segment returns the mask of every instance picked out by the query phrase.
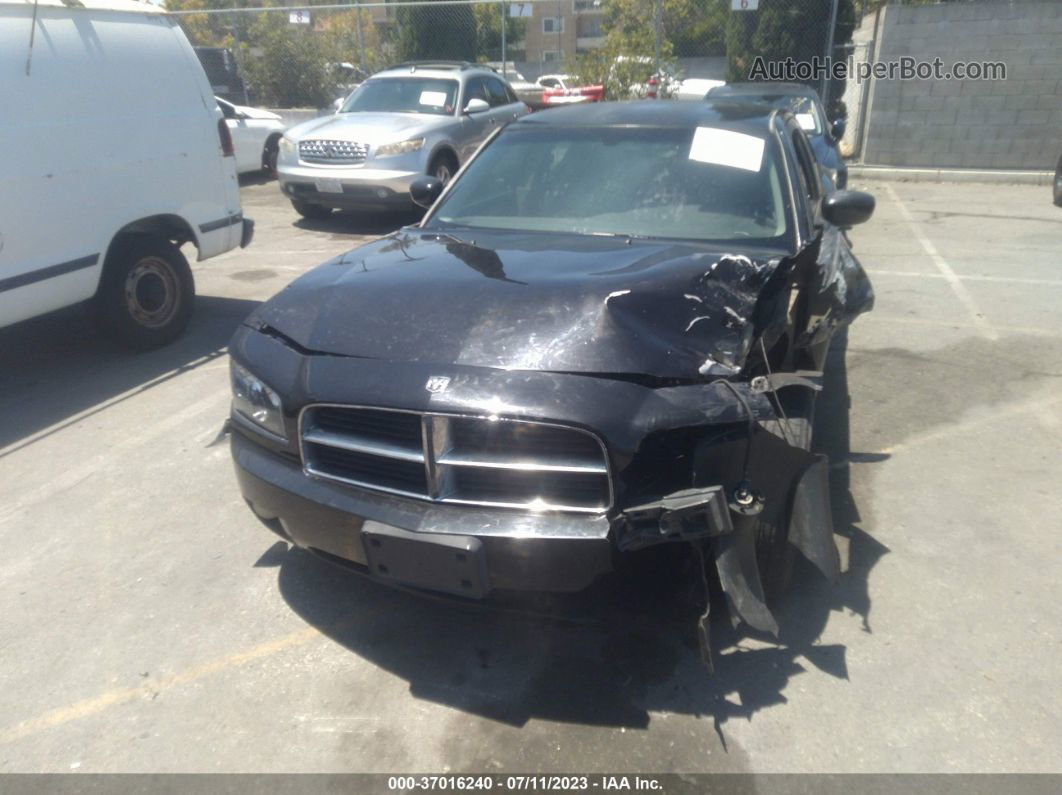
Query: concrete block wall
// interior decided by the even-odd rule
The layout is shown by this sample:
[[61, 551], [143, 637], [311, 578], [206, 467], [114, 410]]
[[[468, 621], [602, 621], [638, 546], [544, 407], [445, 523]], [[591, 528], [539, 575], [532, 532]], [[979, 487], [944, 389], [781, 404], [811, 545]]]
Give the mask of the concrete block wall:
[[939, 56], [947, 69], [957, 61], [1000, 61], [1007, 64], [1006, 81], [876, 80], [872, 86], [863, 157], [866, 164], [942, 168], [951, 167], [1053, 170], [1062, 152], [1062, 0], [982, 0], [923, 6], [887, 6], [879, 32], [878, 62], [889, 62], [906, 55], [928, 63]]

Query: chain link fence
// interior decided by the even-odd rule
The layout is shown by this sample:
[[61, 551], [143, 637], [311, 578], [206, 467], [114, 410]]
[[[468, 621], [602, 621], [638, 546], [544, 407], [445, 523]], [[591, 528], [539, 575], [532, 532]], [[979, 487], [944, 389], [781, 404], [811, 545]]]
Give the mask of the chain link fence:
[[[606, 98], [621, 99], [655, 93], [663, 98], [678, 93], [685, 78], [734, 81], [748, 79], [758, 57], [768, 62], [805, 61], [831, 54], [847, 57], [860, 0], [512, 0], [420, 0], [307, 5], [240, 5], [241, 0], [167, 0], [166, 6], [177, 18], [199, 53], [217, 93], [234, 102], [278, 108], [327, 108], [374, 71], [402, 61], [442, 59], [490, 63], [516, 86], [547, 74], [567, 74], [577, 83], [606, 85]], [[819, 75], [800, 80], [825, 90], [836, 113], [844, 112], [844, 85], [827, 86]]]

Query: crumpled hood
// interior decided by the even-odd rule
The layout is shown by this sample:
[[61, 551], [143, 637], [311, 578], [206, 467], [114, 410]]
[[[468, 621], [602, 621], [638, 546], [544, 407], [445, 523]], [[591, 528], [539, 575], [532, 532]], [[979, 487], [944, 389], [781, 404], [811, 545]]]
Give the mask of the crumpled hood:
[[306, 121], [288, 130], [287, 137], [297, 140], [323, 138], [373, 144], [400, 140], [421, 131], [433, 121], [454, 119], [449, 117], [418, 114], [357, 112], [332, 115]]
[[760, 290], [782, 260], [780, 253], [766, 251], [756, 258], [686, 244], [589, 236], [477, 231], [474, 244], [466, 231], [461, 242], [444, 234], [409, 228], [335, 258], [307, 273], [253, 313], [246, 323], [255, 328], [269, 327], [311, 352], [399, 361], [560, 372], [629, 373], [664, 378], [695, 379], [703, 375], [727, 374], [739, 368], [752, 342], [752, 315]]

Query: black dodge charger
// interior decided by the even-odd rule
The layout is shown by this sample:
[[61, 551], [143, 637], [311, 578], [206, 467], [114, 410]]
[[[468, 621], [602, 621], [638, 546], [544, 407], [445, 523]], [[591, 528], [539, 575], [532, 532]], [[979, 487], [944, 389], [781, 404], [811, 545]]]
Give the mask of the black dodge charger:
[[764, 597], [781, 592], [797, 550], [829, 575], [837, 574], [824, 459], [809, 452], [811, 419], [831, 333], [872, 306], [873, 293], [843, 231], [872, 215], [873, 197], [846, 190], [822, 197], [814, 156], [796, 119], [787, 111], [748, 105], [647, 102], [576, 106], [534, 114], [497, 132], [448, 186], [426, 176], [412, 185], [413, 200], [430, 208], [421, 222], [330, 260], [298, 279], [248, 318], [231, 341], [233, 399], [231, 444], [241, 491], [253, 510], [295, 545], [384, 581], [473, 598], [508, 589], [559, 592], [580, 590], [647, 546], [679, 543], [691, 558], [715, 566], [734, 613], [758, 629], [776, 629]]

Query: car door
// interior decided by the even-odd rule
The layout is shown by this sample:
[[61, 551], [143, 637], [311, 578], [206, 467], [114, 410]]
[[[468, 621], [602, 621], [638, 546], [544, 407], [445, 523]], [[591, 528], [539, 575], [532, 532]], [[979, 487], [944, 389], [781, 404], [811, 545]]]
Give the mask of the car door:
[[232, 104], [219, 98], [218, 104], [222, 111], [232, 139], [235, 154], [237, 173], [243, 173], [259, 169], [261, 164], [261, 147], [256, 148], [256, 134], [245, 119], [240, 116]]
[[520, 102], [510, 87], [501, 78], [485, 77], [494, 123], [498, 126], [503, 126], [518, 118], [526, 112], [524, 104]]
[[462, 140], [459, 145], [459, 159], [463, 163], [472, 156], [480, 144], [496, 126], [493, 108], [480, 112], [468, 113], [464, 111], [471, 99], [481, 99], [489, 105], [490, 99], [484, 77], [476, 76], [469, 79], [465, 84], [464, 95], [461, 100], [462, 116]]

